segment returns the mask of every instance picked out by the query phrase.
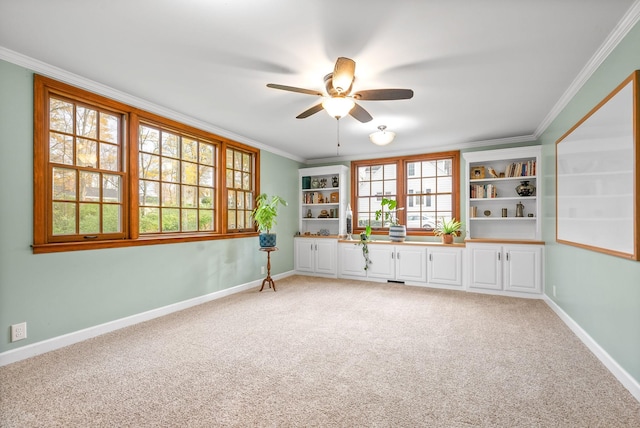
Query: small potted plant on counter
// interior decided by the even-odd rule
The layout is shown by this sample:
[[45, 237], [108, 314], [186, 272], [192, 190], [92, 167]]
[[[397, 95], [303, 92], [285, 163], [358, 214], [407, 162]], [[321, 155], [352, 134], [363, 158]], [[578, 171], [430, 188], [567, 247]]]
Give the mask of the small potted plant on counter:
[[393, 242], [403, 242], [406, 237], [406, 225], [400, 225], [397, 216], [397, 211], [404, 209], [402, 208], [397, 208], [397, 200], [389, 199], [383, 197], [381, 203], [381, 209], [375, 212], [376, 220], [383, 218], [382, 224], [383, 228], [388, 222], [389, 226], [389, 239]]
[[453, 218], [446, 220], [443, 216], [442, 219], [438, 224], [434, 231], [434, 236], [441, 236], [443, 244], [452, 244], [455, 237], [460, 235], [460, 230], [462, 226], [462, 223]]

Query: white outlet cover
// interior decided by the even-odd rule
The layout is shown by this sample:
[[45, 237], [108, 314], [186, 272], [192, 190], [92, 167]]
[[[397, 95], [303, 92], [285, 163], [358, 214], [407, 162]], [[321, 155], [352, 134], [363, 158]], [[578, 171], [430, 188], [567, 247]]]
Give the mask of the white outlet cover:
[[27, 326], [26, 322], [22, 322], [24, 323], [15, 324], [11, 326], [11, 341], [14, 342], [20, 340], [26, 339], [27, 335]]

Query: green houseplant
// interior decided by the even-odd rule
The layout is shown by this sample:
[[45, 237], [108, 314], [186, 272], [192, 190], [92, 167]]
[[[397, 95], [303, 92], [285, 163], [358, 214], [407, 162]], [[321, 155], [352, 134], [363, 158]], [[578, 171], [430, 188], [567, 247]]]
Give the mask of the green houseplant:
[[393, 199], [383, 198], [381, 202], [381, 209], [375, 211], [376, 219], [377, 221], [383, 218], [382, 225], [389, 224], [389, 239], [394, 242], [403, 242], [406, 237], [406, 229], [405, 225], [400, 225], [396, 213], [404, 208], [397, 208], [397, 201]]
[[460, 235], [460, 230], [462, 226], [462, 223], [453, 218], [446, 220], [443, 216], [442, 219], [434, 230], [434, 236], [442, 236], [442, 243], [449, 244], [453, 243], [453, 238]]
[[260, 239], [260, 246], [264, 248], [272, 247], [276, 247], [276, 234], [271, 232], [272, 227], [276, 224], [276, 217], [277, 219], [279, 205], [287, 206], [287, 202], [279, 196], [275, 195], [270, 199], [266, 193], [261, 193], [256, 199], [256, 207], [252, 212], [252, 216], [258, 228], [261, 232], [259, 239]]

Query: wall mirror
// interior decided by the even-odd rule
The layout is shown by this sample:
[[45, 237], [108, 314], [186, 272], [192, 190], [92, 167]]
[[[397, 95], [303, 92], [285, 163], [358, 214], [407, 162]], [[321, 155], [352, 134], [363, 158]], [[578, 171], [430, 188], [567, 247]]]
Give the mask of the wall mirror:
[[640, 210], [638, 198], [638, 164], [640, 160], [638, 151], [639, 127], [639, 102], [638, 83], [639, 71], [635, 71], [610, 94], [556, 142], [556, 242], [571, 245], [639, 261], [638, 233]]

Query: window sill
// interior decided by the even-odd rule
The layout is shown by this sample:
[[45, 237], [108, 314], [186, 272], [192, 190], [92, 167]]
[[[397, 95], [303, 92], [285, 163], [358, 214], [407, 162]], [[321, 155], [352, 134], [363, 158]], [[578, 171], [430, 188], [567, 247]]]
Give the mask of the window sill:
[[106, 241], [80, 242], [49, 243], [45, 244], [34, 244], [31, 246], [33, 250], [33, 254], [38, 254], [62, 252], [103, 249], [140, 246], [179, 243], [227, 239], [242, 238], [258, 236], [258, 232], [242, 232], [242, 233], [207, 235], [193, 235], [183, 234], [179, 236], [161, 236], [155, 235], [136, 239], [110, 240]]

